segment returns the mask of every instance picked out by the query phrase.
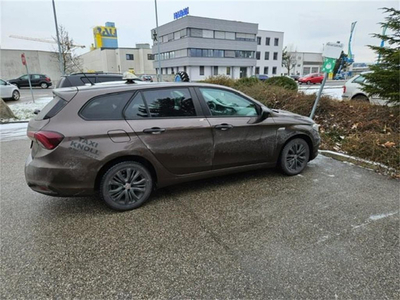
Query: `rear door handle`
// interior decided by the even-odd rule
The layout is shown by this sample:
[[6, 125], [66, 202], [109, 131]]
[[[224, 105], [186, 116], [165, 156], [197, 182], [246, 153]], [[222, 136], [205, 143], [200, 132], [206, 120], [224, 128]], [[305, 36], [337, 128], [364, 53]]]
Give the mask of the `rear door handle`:
[[213, 126], [215, 127], [213, 128], [218, 129], [224, 131], [228, 130], [233, 128], [233, 125], [224, 123], [221, 124]]
[[151, 127], [153, 128], [148, 128], [143, 130], [143, 133], [152, 134], [160, 134], [166, 131], [166, 129], [157, 127]]

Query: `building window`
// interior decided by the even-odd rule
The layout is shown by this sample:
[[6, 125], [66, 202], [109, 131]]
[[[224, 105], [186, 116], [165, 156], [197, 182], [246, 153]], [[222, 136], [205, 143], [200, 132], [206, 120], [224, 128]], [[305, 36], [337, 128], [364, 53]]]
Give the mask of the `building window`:
[[175, 68], [171, 67], [171, 74], [175, 74], [174, 69]]
[[256, 53], [256, 59], [259, 60], [260, 60], [260, 53], [258, 50]]
[[257, 45], [261, 45], [261, 37], [257, 37]]
[[214, 66], [214, 75], [218, 75], [218, 66]]
[[254, 52], [252, 51], [236, 51], [236, 57], [239, 58], [254, 58]]
[[204, 75], [204, 66], [200, 66], [200, 75]]
[[277, 71], [277, 67], [273, 67], [272, 70], [272, 74], [275, 75], [276, 75]]
[[260, 71], [260, 67], [256, 67], [255, 70], [255, 74], [258, 75], [259, 75]]
[[274, 46], [279, 46], [279, 38], [275, 38], [274, 41]]
[[269, 71], [269, 67], [264, 67], [264, 75], [268, 75]]
[[224, 57], [224, 51], [222, 50], [216, 50], [212, 51], [214, 52], [214, 57], [222, 57], [220, 58]]
[[264, 60], [269, 60], [269, 52], [265, 52], [265, 56]]
[[229, 75], [231, 74], [231, 69], [232, 68], [228, 67], [226, 69], [226, 74]]
[[201, 37], [199, 38], [203, 37], [203, 31], [202, 29], [190, 28], [190, 36], [193, 37]]
[[269, 46], [270, 44], [270, 38], [268, 37], [266, 37], [266, 40], [265, 45]]
[[240, 33], [236, 33], [236, 40], [247, 41], [255, 41], [256, 37], [254, 34]]
[[147, 54], [147, 59], [150, 60], [154, 60], [154, 54]]
[[132, 54], [126, 54], [126, 60], [134, 60], [134, 55]]
[[223, 57], [227, 57], [234, 58], [235, 56], [235, 51], [229, 50], [225, 50], [225, 56]]
[[275, 52], [273, 54], [273, 60], [277, 60], [278, 58], [278, 54], [279, 53]]

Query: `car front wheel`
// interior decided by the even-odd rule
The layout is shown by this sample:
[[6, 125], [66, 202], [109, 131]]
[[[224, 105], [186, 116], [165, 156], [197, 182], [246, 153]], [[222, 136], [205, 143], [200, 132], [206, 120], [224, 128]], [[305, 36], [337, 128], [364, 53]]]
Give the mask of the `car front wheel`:
[[112, 166], [103, 176], [100, 185], [100, 196], [108, 206], [115, 210], [124, 211], [131, 210], [140, 207], [149, 197], [152, 191], [153, 185], [153, 180], [150, 172], [146, 167], [139, 163], [131, 161], [125, 161]]
[[40, 84], [41, 88], [44, 89], [48, 88], [48, 84], [44, 82]]
[[18, 90], [14, 90], [12, 94], [12, 98], [14, 101], [18, 101], [20, 98], [20, 92]]
[[280, 166], [283, 172], [288, 175], [293, 176], [291, 175], [296, 175], [302, 172], [306, 166], [309, 160], [310, 152], [308, 144], [305, 140], [300, 138], [295, 138], [297, 139], [290, 140], [284, 147], [281, 153], [280, 162]]

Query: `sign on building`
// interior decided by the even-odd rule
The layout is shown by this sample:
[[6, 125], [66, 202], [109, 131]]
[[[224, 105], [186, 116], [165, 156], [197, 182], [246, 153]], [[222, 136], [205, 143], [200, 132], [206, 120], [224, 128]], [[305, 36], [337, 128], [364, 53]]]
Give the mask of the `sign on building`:
[[189, 7], [187, 7], [179, 11], [174, 13], [174, 19], [178, 19], [185, 16], [189, 14]]

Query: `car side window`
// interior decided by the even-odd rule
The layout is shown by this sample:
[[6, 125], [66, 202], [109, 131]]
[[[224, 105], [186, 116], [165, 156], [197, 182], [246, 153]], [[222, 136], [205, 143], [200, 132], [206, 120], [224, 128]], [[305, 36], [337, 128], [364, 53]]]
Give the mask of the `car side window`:
[[32, 79], [40, 79], [41, 76], [39, 75], [32, 75]]
[[364, 77], [361, 75], [359, 76], [352, 81], [354, 83], [363, 83], [365, 81], [365, 77]]
[[200, 91], [210, 110], [212, 116], [254, 116], [258, 115], [255, 103], [248, 100], [241, 96], [229, 91], [211, 88], [200, 88]]
[[126, 92], [122, 93], [117, 93], [98, 96], [91, 99], [84, 105], [80, 112], [81, 117], [87, 120], [122, 120], [123, 116], [122, 112], [127, 103], [132, 96], [132, 92]]
[[0, 80], [0, 85], [6, 85], [6, 82], [2, 80]]
[[141, 93], [138, 93], [134, 98], [129, 104], [125, 110], [125, 118], [129, 120], [132, 120], [146, 118], [148, 117], [148, 112], [142, 97]]
[[28, 75], [24, 75], [19, 78], [22, 80], [28, 80]]
[[185, 88], [170, 88], [168, 89], [161, 89], [144, 91], [143, 94], [144, 99], [146, 102], [151, 117], [155, 118], [182, 117], [187, 117], [196, 116], [196, 113], [193, 101], [189, 89]]

